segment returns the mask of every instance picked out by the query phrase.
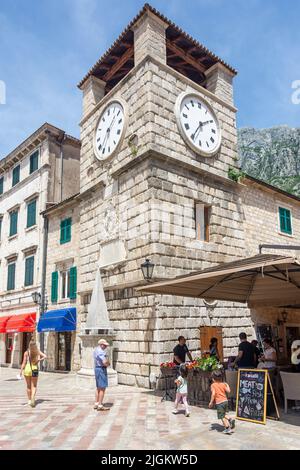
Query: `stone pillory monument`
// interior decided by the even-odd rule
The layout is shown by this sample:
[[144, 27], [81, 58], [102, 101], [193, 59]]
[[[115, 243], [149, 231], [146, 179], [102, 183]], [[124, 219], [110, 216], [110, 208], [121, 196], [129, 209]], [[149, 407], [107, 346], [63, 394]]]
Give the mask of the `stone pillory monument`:
[[145, 285], [140, 265], [148, 258], [154, 265], [152, 281], [160, 281], [258, 254], [258, 243], [282, 241], [277, 229], [277, 204], [288, 204], [293, 209], [295, 234], [299, 237], [299, 199], [247, 177], [240, 183], [230, 178], [230, 172], [237, 171], [237, 145], [236, 112], [233, 100], [233, 81], [236, 71], [150, 6], [146, 4], [110, 48], [86, 75], [79, 85], [83, 95], [83, 114], [81, 122], [80, 199], [80, 254], [78, 286], [79, 335], [82, 341], [82, 376], [92, 374], [91, 352], [100, 337], [107, 337], [112, 342], [112, 366], [118, 374], [118, 383], [148, 387], [149, 369], [157, 371], [161, 362], [171, 359], [178, 335], [184, 335], [193, 354], [199, 353], [208, 337], [218, 336], [222, 358], [235, 354], [240, 329], [253, 336], [259, 312], [237, 303], [138, 292], [138, 288]]

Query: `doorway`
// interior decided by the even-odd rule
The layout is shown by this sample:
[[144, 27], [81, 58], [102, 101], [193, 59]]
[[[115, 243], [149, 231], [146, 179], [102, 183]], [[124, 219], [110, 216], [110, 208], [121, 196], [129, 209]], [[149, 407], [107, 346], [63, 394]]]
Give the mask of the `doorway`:
[[71, 332], [65, 332], [61, 333], [57, 333], [57, 351], [56, 370], [63, 371], [70, 371], [71, 369], [71, 340], [72, 336]]
[[209, 348], [210, 342], [212, 338], [217, 338], [218, 342], [218, 350], [220, 357], [220, 361], [221, 363], [224, 359], [223, 354], [223, 336], [222, 327], [200, 327], [200, 347], [201, 353], [202, 355], [208, 352], [209, 352]]
[[7, 334], [6, 337], [6, 364], [11, 364], [12, 357], [13, 345], [13, 334]]

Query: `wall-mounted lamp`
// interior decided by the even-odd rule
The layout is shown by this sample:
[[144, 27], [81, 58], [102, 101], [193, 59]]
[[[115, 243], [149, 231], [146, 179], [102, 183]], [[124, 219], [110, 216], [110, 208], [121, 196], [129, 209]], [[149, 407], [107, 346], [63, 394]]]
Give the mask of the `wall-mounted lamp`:
[[38, 292], [33, 292], [32, 295], [33, 302], [36, 304], [40, 304], [41, 302], [41, 294]]
[[153, 273], [155, 264], [151, 263], [149, 259], [145, 259], [147, 260], [142, 264], [141, 265], [141, 269], [145, 280], [149, 281], [150, 280], [151, 280]]
[[284, 325], [287, 321], [288, 316], [288, 312], [284, 310], [284, 311], [281, 312], [281, 319], [278, 319], [277, 323], [279, 324], [277, 325]]

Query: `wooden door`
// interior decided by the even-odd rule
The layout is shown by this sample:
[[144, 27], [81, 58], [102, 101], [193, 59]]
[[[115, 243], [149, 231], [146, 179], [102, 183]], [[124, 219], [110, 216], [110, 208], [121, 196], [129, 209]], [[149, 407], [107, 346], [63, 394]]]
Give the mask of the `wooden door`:
[[220, 359], [222, 363], [223, 361], [223, 340], [222, 327], [200, 327], [200, 348], [202, 356], [205, 352], [209, 352], [210, 339], [214, 337], [218, 339], [218, 350], [220, 355]]

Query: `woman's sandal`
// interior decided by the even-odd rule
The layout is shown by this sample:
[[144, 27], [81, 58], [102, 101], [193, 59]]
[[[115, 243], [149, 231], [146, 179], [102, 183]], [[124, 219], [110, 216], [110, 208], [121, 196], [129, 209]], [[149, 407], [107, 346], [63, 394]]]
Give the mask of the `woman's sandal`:
[[109, 411], [109, 408], [102, 405], [103, 406], [98, 406], [97, 410], [100, 411]]

